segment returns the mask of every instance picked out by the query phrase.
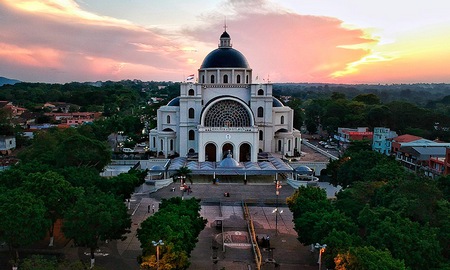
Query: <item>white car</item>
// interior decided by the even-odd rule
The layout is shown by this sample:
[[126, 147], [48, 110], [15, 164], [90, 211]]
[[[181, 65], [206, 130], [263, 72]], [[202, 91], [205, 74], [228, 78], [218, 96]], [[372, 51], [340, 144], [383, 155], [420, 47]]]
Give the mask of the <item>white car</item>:
[[123, 148], [122, 151], [126, 153], [134, 152], [134, 150], [130, 148]]
[[142, 143], [138, 143], [137, 146], [141, 147], [145, 147], [148, 145], [144, 142]]

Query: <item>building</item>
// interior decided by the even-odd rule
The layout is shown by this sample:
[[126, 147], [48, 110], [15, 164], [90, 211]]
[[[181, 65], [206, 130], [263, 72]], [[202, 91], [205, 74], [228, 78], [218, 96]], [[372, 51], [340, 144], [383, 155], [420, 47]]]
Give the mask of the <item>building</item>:
[[337, 135], [334, 135], [334, 137], [339, 143], [339, 147], [342, 149], [346, 149], [349, 145], [351, 141], [372, 140], [373, 138], [373, 132], [369, 131], [369, 127], [359, 127], [357, 128], [338, 128], [338, 130]]
[[172, 100], [166, 105], [159, 108], [157, 112], [157, 127], [149, 132], [149, 143], [150, 149], [165, 157], [178, 154], [182, 157], [188, 156], [200, 162], [219, 162], [226, 158], [230, 155], [239, 162], [258, 162], [258, 153], [263, 152], [275, 153], [285, 156], [293, 156], [296, 151], [300, 152], [301, 135], [299, 131], [292, 126], [294, 111], [272, 96], [272, 84], [268, 83], [260, 84], [252, 82], [253, 74], [245, 56], [237, 50], [232, 47], [230, 35], [225, 31], [220, 37], [219, 47], [208, 54], [198, 70], [196, 83], [194, 79], [195, 75], [189, 76], [188, 81], [181, 84], [180, 89], [180, 96]]
[[393, 138], [398, 137], [397, 133], [395, 131], [391, 131], [389, 128], [381, 127], [375, 127], [373, 133], [372, 150], [387, 155], [391, 155], [392, 141]]
[[16, 138], [13, 136], [4, 135], [0, 135], [0, 154], [3, 155], [9, 155], [16, 147]]
[[400, 136], [392, 138], [392, 142], [391, 146], [392, 148], [391, 152], [393, 156], [396, 156], [396, 154], [399, 150], [403, 143], [407, 143], [416, 141], [422, 139], [422, 137], [420, 137], [408, 134], [405, 134]]

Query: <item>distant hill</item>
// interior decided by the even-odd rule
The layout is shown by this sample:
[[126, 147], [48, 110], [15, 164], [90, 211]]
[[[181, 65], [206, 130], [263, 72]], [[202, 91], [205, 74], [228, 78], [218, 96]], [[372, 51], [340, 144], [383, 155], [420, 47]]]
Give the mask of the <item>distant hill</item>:
[[16, 83], [17, 83], [21, 82], [19, 80], [11, 79], [3, 77], [0, 77], [0, 86], [2, 86], [6, 84], [10, 84], [12, 85]]

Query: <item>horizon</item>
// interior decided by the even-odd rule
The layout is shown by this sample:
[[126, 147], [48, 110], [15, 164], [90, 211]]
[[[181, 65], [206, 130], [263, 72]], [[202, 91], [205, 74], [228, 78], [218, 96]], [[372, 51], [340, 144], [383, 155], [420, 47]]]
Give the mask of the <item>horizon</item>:
[[358, 85], [363, 84], [374, 85], [405, 84], [450, 83], [450, 48], [446, 45], [450, 39], [450, 18], [445, 15], [447, 3], [443, 0], [432, 0], [427, 3], [411, 4], [405, 0], [394, 2], [385, 0], [360, 2], [356, 0], [256, 0], [252, 1], [232, 0], [215, 0], [205, 3], [200, 0], [185, 2], [170, 1], [159, 3], [137, 0], [130, 3], [117, 0], [4, 0], [0, 5], [0, 14], [4, 19], [0, 27], [0, 76], [27, 82], [58, 83], [130, 80], [183, 82], [189, 74], [195, 74], [208, 53], [215, 49], [226, 24], [226, 31], [230, 34], [233, 46], [247, 58], [254, 75], [253, 83], [262, 83], [263, 77], [272, 83], [309, 83]]

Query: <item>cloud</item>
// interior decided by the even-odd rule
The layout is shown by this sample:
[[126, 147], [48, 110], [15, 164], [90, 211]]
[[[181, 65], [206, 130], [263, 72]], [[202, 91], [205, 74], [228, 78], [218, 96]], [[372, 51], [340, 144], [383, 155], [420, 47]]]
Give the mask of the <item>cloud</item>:
[[[370, 54], [370, 44], [374, 44], [378, 41], [361, 29], [350, 29], [343, 27], [343, 22], [338, 19], [327, 17], [302, 15], [290, 12], [262, 0], [257, 1], [260, 7], [256, 13], [253, 8], [241, 9], [244, 1], [233, 0], [228, 1], [226, 5], [233, 14], [229, 20], [227, 16], [228, 32], [232, 39], [233, 47], [244, 54], [253, 70], [254, 76], [269, 78], [273, 81], [333, 82], [337, 80], [332, 76], [336, 72], [346, 70], [349, 64], [360, 60]], [[201, 42], [217, 42], [220, 35], [221, 21], [207, 26], [187, 32]]]
[[[42, 76], [40, 80], [55, 82], [78, 80], [82, 81], [92, 78], [92, 74], [97, 75], [99, 80], [116, 78], [120, 79], [137, 78], [150, 80], [158, 78], [169, 79], [178, 73], [181, 78], [186, 65], [191, 59], [190, 53], [183, 51], [184, 44], [176, 42], [153, 30], [136, 25], [126, 21], [98, 15], [81, 10], [75, 2], [67, 0], [41, 1], [22, 1], [13, 0], [0, 3], [0, 38], [3, 42], [0, 48], [0, 61], [11, 63], [10, 67], [0, 67], [1, 74], [16, 76], [11, 71], [17, 72], [19, 66], [31, 70], [37, 66], [57, 70], [49, 75], [44, 69], [26, 73], [20, 79], [26, 80], [37, 80], [31, 75]], [[96, 63], [88, 59], [96, 59]], [[107, 66], [117, 68], [103, 68]]]

